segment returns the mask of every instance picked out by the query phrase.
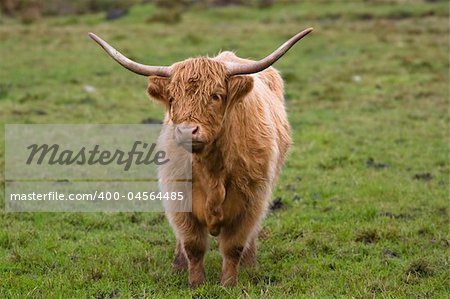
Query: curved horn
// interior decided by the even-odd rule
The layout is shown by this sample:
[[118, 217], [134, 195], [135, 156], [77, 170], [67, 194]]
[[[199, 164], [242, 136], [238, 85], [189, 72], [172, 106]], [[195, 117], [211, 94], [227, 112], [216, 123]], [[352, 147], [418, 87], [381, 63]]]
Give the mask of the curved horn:
[[285, 54], [291, 47], [301, 39], [308, 34], [313, 31], [313, 28], [308, 28], [297, 34], [287, 41], [271, 54], [261, 60], [252, 63], [246, 64], [231, 64], [227, 65], [228, 73], [230, 76], [235, 75], [242, 75], [256, 73], [261, 71], [269, 67]]
[[126, 57], [110, 45], [105, 41], [93, 33], [89, 33], [89, 37], [90, 37], [96, 42], [116, 61], [121, 65], [131, 71], [137, 74], [146, 76], [155, 75], [165, 77], [169, 77], [171, 74], [171, 67], [157, 66], [151, 66], [138, 63], [133, 61]]

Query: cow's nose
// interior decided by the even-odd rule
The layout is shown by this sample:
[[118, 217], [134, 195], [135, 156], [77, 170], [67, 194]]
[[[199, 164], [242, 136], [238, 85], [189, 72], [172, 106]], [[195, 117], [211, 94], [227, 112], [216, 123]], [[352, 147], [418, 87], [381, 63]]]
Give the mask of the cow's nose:
[[180, 125], [176, 127], [176, 136], [178, 140], [183, 141], [191, 141], [197, 137], [199, 133], [199, 126], [189, 125]]

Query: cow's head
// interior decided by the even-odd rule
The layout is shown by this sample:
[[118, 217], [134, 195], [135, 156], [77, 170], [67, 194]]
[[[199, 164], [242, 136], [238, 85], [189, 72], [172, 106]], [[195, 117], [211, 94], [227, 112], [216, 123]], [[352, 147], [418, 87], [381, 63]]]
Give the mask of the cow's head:
[[269, 67], [282, 56], [298, 41], [312, 31], [311, 27], [294, 36], [268, 56], [259, 61], [243, 64], [239, 64], [217, 60], [205, 57], [187, 59], [167, 67], [143, 65], [130, 60], [93, 33], [89, 34], [98, 44], [104, 48], [109, 55], [124, 67], [140, 75], [149, 76], [148, 94], [165, 105], [168, 116], [167, 123], [175, 125], [174, 138], [179, 144], [191, 147], [193, 152], [200, 152], [204, 146], [213, 142], [220, 132], [226, 112], [253, 89], [253, 77], [244, 75], [256, 73]]

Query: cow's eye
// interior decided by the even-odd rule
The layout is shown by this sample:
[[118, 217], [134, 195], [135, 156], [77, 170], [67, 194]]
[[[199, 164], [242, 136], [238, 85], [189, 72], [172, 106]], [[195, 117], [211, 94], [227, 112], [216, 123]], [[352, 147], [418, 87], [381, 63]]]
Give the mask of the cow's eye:
[[174, 98], [173, 97], [169, 97], [169, 105], [171, 106], [173, 104]]
[[221, 99], [221, 98], [220, 94], [212, 94], [211, 97], [214, 101], [220, 101]]

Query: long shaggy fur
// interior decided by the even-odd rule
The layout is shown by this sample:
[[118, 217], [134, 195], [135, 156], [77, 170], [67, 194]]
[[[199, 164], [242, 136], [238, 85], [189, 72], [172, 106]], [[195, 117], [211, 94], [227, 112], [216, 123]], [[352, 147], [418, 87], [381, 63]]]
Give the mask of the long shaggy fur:
[[[173, 266], [175, 270], [187, 269], [189, 273], [189, 283], [193, 288], [205, 280], [203, 260], [207, 247], [208, 233], [218, 236], [220, 249], [223, 259], [221, 284], [231, 286], [237, 284], [237, 273], [239, 264], [254, 265], [256, 261], [256, 241], [261, 222], [267, 210], [273, 187], [285, 159], [286, 153], [291, 142], [290, 129], [284, 107], [283, 82], [277, 71], [271, 67], [255, 75], [227, 77], [225, 62], [247, 64], [249, 60], [242, 59], [229, 52], [224, 52], [213, 58], [195, 58], [180, 62], [174, 65], [172, 78], [150, 77], [148, 91], [151, 96], [164, 104], [166, 108], [165, 123], [174, 125], [187, 124], [194, 124], [200, 127], [200, 138], [206, 143], [201, 152], [192, 154], [192, 213], [172, 212], [169, 206], [166, 214], [174, 230], [177, 240]], [[162, 137], [163, 147], [176, 148], [173, 133], [167, 130]], [[159, 175], [162, 181], [180, 170], [171, 169], [173, 164], [161, 166]], [[171, 185], [161, 184], [162, 189], [168, 189]]]

